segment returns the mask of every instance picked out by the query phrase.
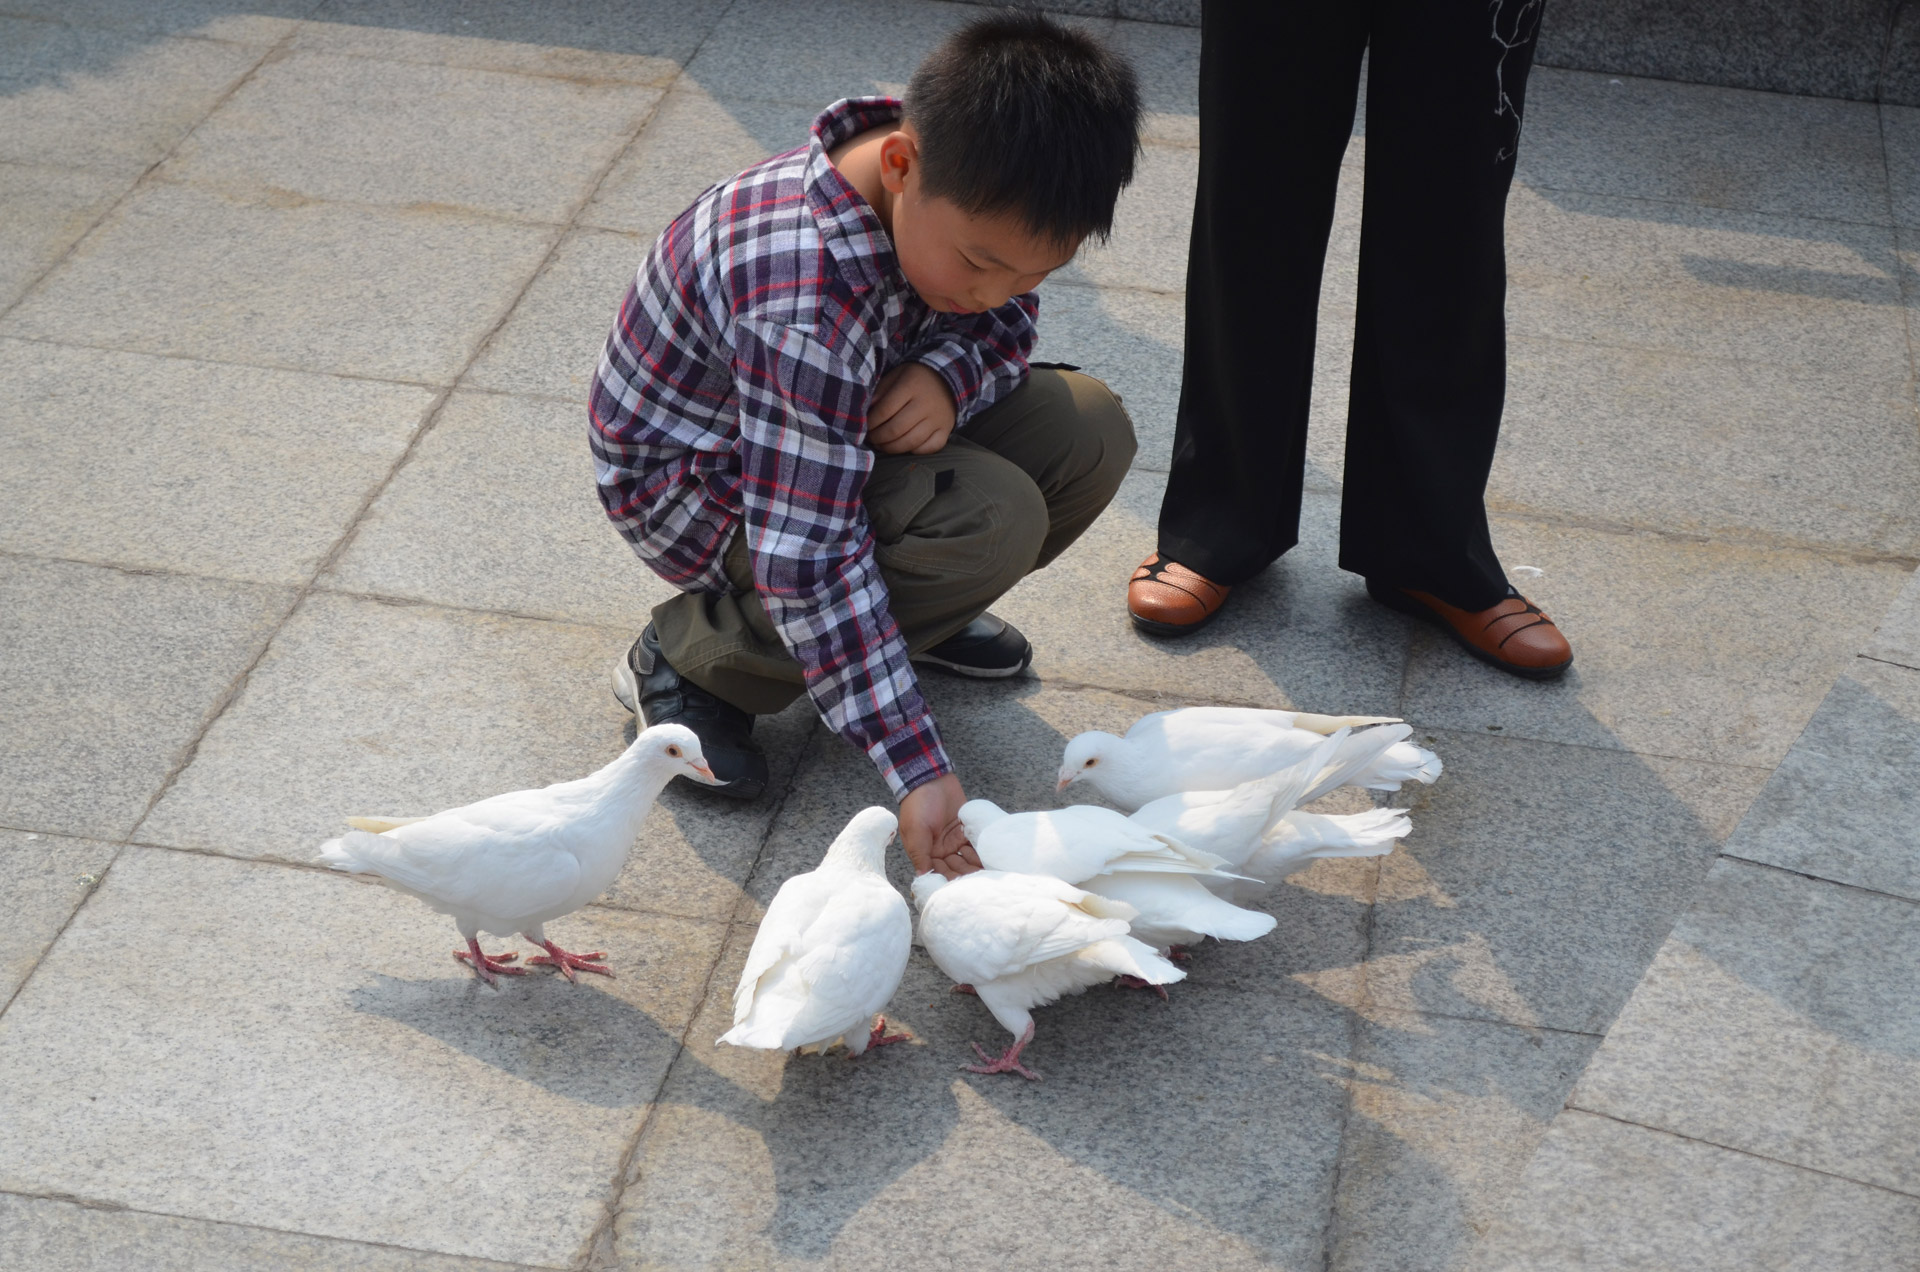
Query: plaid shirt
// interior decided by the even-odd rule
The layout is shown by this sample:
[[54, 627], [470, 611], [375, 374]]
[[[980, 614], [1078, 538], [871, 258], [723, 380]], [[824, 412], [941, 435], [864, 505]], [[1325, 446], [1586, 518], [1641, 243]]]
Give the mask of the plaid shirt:
[[875, 456], [864, 444], [872, 390], [886, 371], [911, 359], [933, 368], [952, 389], [960, 425], [1024, 381], [1038, 304], [1031, 293], [981, 315], [936, 313], [909, 286], [875, 212], [830, 163], [826, 151], [843, 140], [901, 117], [896, 99], [876, 97], [839, 101], [816, 118], [808, 146], [777, 155], [706, 191], [656, 241], [629, 288], [602, 357], [589, 406], [599, 496], [611, 519], [647, 566], [681, 590], [727, 593], [724, 553], [737, 527], [744, 527], [755, 584], [771, 621], [803, 670], [807, 691], [827, 724], [872, 758], [897, 796], [952, 770], [888, 605], [862, 494]]

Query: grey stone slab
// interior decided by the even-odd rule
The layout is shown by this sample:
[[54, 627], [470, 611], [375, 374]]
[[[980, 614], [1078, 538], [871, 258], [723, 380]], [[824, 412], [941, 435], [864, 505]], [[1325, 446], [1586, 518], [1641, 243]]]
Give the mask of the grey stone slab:
[[812, 121], [833, 98], [803, 103], [771, 102], [739, 97], [715, 97], [690, 73], [666, 95], [653, 118], [603, 182], [580, 217], [580, 223], [633, 232], [650, 241], [712, 184], [729, 179], [768, 156], [808, 144]]
[[[1905, 106], [1887, 104], [1880, 107], [1895, 224], [1912, 229], [1920, 227], [1920, 104]], [[1908, 21], [1920, 28], [1920, 15]], [[1916, 87], [1920, 89], [1920, 75], [1916, 75]]]
[[957, 4], [900, 3], [896, 0], [813, 0], [802, 20], [781, 0], [744, 0], [729, 7], [687, 64], [686, 78], [718, 98], [741, 97], [804, 104], [817, 111], [841, 97], [902, 92], [915, 67], [951, 29], [980, 16], [977, 9]]
[[1883, 618], [1871, 641], [1863, 648], [1862, 653], [1868, 657], [1920, 670], [1920, 571], [1909, 580]]
[[1154, 547], [1163, 479], [1140, 473], [1128, 479], [1114, 503], [1083, 539], [1045, 569], [1030, 576], [993, 607], [1034, 643], [1036, 675], [1131, 692], [1339, 713], [1396, 714], [1407, 649], [1407, 624], [1366, 597], [1361, 579], [1336, 569], [1338, 496], [1309, 492], [1302, 503], [1301, 542], [1269, 569], [1237, 588], [1230, 607], [1201, 633], [1169, 643], [1135, 631], [1125, 611], [1125, 582]]
[[1641, 982], [1569, 1100], [1570, 1106], [1911, 1194], [1920, 1188], [1920, 1112], [1910, 1097], [1920, 1076], [1920, 1034], [1915, 1027], [1911, 988], [1920, 957], [1920, 908], [1914, 902], [1723, 858]]
[[1920, 671], [1859, 658], [1837, 681], [1723, 850], [1729, 855], [1920, 901], [1920, 795], [1913, 780], [1920, 771]]
[[659, 101], [660, 89], [620, 82], [571, 80], [420, 63], [405, 63], [297, 51], [264, 66], [186, 140], [159, 173], [165, 179], [276, 195], [406, 206], [415, 204], [554, 222], [567, 219]]
[[1595, 1037], [1429, 1016], [1390, 1014], [1364, 1024], [1349, 1064], [1321, 1066], [1350, 1093], [1351, 1109], [1342, 1154], [1330, 1268], [1343, 1272], [1436, 1272], [1464, 1267], [1475, 1243], [1499, 1212], [1599, 1040]]
[[0, 734], [0, 825], [116, 839], [129, 832], [212, 710], [272, 631], [291, 601], [291, 590], [177, 576], [137, 574], [79, 564], [0, 557], [0, 698], [8, 725]]
[[1777, 764], [1907, 578], [1899, 564], [1846, 563], [1790, 552], [1626, 534], [1495, 517], [1494, 542], [1512, 577], [1559, 625], [1573, 644], [1576, 663], [1561, 681], [1526, 683], [1472, 660], [1438, 632], [1416, 627], [1402, 713], [1422, 724], [1770, 768]]
[[89, 30], [95, 29], [148, 36], [173, 36], [264, 46], [280, 41], [294, 29], [299, 19], [312, 12], [320, 0], [144, 0], [140, 4], [121, 0], [8, 0], [8, 13], [35, 16]]
[[39, 1272], [115, 1272], [135, 1266], [149, 1272], [256, 1272], [260, 1268], [323, 1269], [336, 1272], [510, 1272], [525, 1265], [483, 1261], [381, 1245], [346, 1242], [266, 1229], [77, 1204], [68, 1200], [0, 1195], [0, 1261]]
[[1707, 206], [1880, 224], [1887, 222], [1887, 184], [1875, 105], [1539, 67], [1530, 78], [1517, 181], [1538, 187], [1695, 203]]
[[10, 388], [0, 407], [0, 545], [14, 551], [271, 583], [304, 584], [399, 457], [434, 397], [426, 388], [0, 339], [0, 377]]
[[1881, 103], [1920, 107], [1920, 11], [1910, 4], [1901, 3], [1896, 8], [1889, 26], [1884, 59], [1881, 63], [1878, 99]]
[[1532, 512], [1666, 531], [1905, 556], [1920, 555], [1920, 517], [1910, 493], [1920, 482], [1920, 435], [1904, 374], [1890, 362], [1856, 371], [1777, 362], [1735, 362], [1680, 353], [1511, 336], [1506, 412], [1486, 499], [1494, 511]]
[[262, 57], [262, 48], [201, 39], [157, 39], [133, 33], [0, 16], [0, 160], [86, 169], [132, 178], [161, 158], [233, 88]]
[[0, 829], [0, 896], [5, 899], [7, 922], [0, 929], [0, 1005], [9, 1000], [119, 851], [118, 846], [95, 841]]
[[452, 0], [327, 0], [293, 38], [293, 48], [317, 48], [363, 56], [449, 64], [587, 80], [611, 80], [655, 84], [667, 83], [702, 41], [726, 5], [719, 0], [633, 0], [614, 6], [579, 0], [530, 7], [505, 0], [481, 4]]
[[564, 238], [551, 260], [461, 380], [464, 385], [507, 392], [537, 394], [565, 399], [582, 419], [601, 352], [618, 315], [623, 294], [652, 245], [642, 236], [581, 229]]
[[1733, 6], [1705, 2], [1662, 4], [1641, 0], [1571, 0], [1550, 10], [1541, 28], [1537, 56], [1541, 64], [1821, 97], [1873, 100], [1890, 9], [1889, 0], [1777, 0]]
[[1652, 1268], [1684, 1268], [1694, 1272], [1824, 1272], [1838, 1268], [1891, 1269], [1907, 1266], [1920, 1236], [1920, 1199], [1570, 1110], [1557, 1119], [1505, 1212], [1478, 1248], [1470, 1265], [1474, 1272], [1640, 1272]]
[[456, 393], [357, 529], [353, 542], [326, 577], [322, 586], [480, 609], [597, 623], [638, 634], [652, 608], [676, 593], [638, 559], [610, 523], [595, 494], [583, 404], [480, 393]]
[[1422, 729], [1446, 766], [1439, 783], [1397, 797], [1412, 807], [1413, 832], [1384, 864], [1366, 967], [1322, 974], [1312, 986], [1363, 1013], [1421, 1011], [1589, 1033], [1604, 1032], [1696, 891], [1715, 854], [1764, 778], [1758, 771], [1580, 747]]
[[1045, 1076], [1040, 1083], [957, 1073], [973, 1041], [999, 1049], [1006, 1037], [976, 1000], [949, 993], [949, 982], [917, 950], [887, 1018], [916, 1037], [850, 1062], [843, 1053], [795, 1058], [714, 1046], [751, 932], [740, 931], [715, 976], [713, 989], [639, 1146], [614, 1229], [614, 1254], [622, 1267], [761, 1266], [869, 1269], [951, 1260], [973, 1266], [1144, 1269], [1318, 1267], [1343, 1095], [1322, 1073], [1345, 1054], [1348, 1032], [1339, 1015], [1307, 1001], [1193, 988], [1168, 1005], [1144, 994], [1097, 989], [1036, 1012], [1036, 1039], [1022, 1056]]
[[1197, 28], [1200, 21], [1200, 0], [1117, 0], [1116, 17], [1147, 23], [1174, 24]]
[[[341, 832], [347, 815], [415, 816], [498, 794], [582, 776], [610, 760], [631, 740], [632, 720], [608, 692], [610, 672], [636, 633], [324, 595], [314, 595], [279, 635], [237, 701], [205, 738], [194, 761], [141, 829], [142, 840], [244, 856], [308, 863], [321, 840]], [[748, 806], [696, 792], [669, 791], [646, 820], [623, 875], [609, 895], [614, 904], [696, 917], [730, 915], [772, 813], [771, 800]], [[778, 785], [783, 784], [811, 723], [803, 708], [761, 726]]]
[[352, 207], [268, 194], [253, 200], [185, 186], [153, 183], [123, 203], [0, 326], [0, 334], [48, 338], [62, 342], [442, 384], [452, 381], [531, 276], [558, 232], [552, 228], [439, 210]]
[[67, 252], [131, 184], [132, 177], [117, 177], [76, 169], [0, 163], [0, 223], [7, 227], [0, 239], [0, 309], [10, 305]]
[[[695, 1010], [724, 932], [719, 925], [593, 909], [562, 919], [552, 935], [569, 948], [605, 948], [616, 976], [574, 986], [544, 971], [488, 989], [447, 955], [457, 941], [448, 920], [396, 892], [325, 873], [152, 849], [129, 849], [0, 1022], [0, 1115], [14, 1131], [0, 1147], [0, 1187], [12, 1192], [53, 1193], [169, 1214], [507, 1261], [565, 1266], [604, 1216], [611, 1182]], [[186, 950], [191, 969], [172, 974], [126, 950]]]
[[1145, 111], [1143, 138], [1157, 143], [1197, 146], [1199, 137], [1198, 90], [1200, 31], [1152, 24], [1165, 21], [1142, 14], [1124, 14], [1129, 17], [1146, 17], [1146, 22], [1118, 22], [1105, 37], [1109, 45], [1129, 59], [1139, 77]]
[[1137, 162], [1133, 181], [1122, 193], [1116, 209], [1112, 238], [1107, 243], [1089, 242], [1061, 273], [1062, 278], [1097, 285], [1141, 288], [1166, 292], [1180, 292], [1186, 287], [1187, 257], [1199, 151], [1193, 146], [1148, 144]]
[[1521, 187], [1509, 200], [1507, 224], [1509, 330], [1522, 335], [1664, 349], [1772, 364], [1842, 369], [1857, 380], [1902, 382], [1908, 373], [1900, 281], [1892, 231], [1886, 227], [1702, 208], [1695, 205]]

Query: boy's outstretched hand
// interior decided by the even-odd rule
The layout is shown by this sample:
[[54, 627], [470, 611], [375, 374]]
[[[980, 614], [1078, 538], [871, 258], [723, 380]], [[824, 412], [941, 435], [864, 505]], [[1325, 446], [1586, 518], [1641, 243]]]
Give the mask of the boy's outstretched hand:
[[910, 361], [893, 368], [880, 379], [868, 415], [868, 443], [883, 454], [934, 454], [943, 449], [956, 423], [956, 404], [947, 383], [934, 371], [922, 363]]
[[957, 778], [947, 775], [916, 787], [901, 801], [898, 814], [900, 840], [916, 875], [932, 870], [949, 879], [980, 869], [981, 864], [956, 816], [966, 797]]

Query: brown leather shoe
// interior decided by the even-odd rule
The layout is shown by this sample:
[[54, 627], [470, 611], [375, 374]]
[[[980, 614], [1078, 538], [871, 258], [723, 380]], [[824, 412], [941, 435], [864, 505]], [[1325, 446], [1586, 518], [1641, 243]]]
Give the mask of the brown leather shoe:
[[1380, 584], [1367, 580], [1368, 593], [1387, 606], [1438, 626], [1477, 659], [1527, 679], [1544, 680], [1560, 677], [1573, 662], [1570, 643], [1546, 614], [1516, 591], [1493, 606], [1475, 613], [1458, 609], [1427, 593]]
[[1135, 572], [1128, 587], [1128, 610], [1134, 625], [1143, 631], [1166, 638], [1188, 635], [1202, 628], [1216, 616], [1228, 595], [1230, 588], [1213, 582], [1175, 562], [1163, 560], [1156, 551]]

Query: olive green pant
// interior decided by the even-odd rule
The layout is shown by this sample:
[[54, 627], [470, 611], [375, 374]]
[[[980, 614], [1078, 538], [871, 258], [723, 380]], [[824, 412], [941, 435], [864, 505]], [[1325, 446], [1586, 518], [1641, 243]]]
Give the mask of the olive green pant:
[[[915, 654], [956, 634], [1028, 573], [1048, 564], [1078, 538], [1111, 501], [1137, 449], [1132, 426], [1119, 400], [1097, 379], [1064, 369], [1035, 367], [1026, 383], [952, 436], [943, 450], [933, 455], [877, 455], [863, 495], [892, 616]], [[686, 679], [747, 712], [764, 715], [784, 709], [804, 688], [801, 669], [783, 644], [755, 589], [745, 536], [736, 532], [724, 559], [732, 594], [683, 593], [653, 609], [653, 619], [665, 660]]]

